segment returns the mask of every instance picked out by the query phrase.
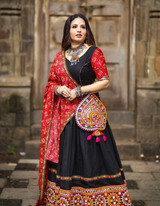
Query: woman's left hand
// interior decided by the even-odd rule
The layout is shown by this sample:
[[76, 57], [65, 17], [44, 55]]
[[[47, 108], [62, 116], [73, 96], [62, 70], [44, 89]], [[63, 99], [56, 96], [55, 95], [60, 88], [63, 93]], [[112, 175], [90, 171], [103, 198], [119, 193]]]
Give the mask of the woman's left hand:
[[73, 88], [70, 92], [70, 95], [68, 99], [67, 97], [67, 100], [72, 101], [76, 98], [75, 88], [74, 90]]

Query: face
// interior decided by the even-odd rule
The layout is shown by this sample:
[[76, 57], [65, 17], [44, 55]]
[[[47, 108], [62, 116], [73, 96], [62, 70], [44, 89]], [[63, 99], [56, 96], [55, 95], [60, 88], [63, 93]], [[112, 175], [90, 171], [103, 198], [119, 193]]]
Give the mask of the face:
[[85, 22], [82, 18], [78, 17], [79, 18], [74, 19], [71, 23], [70, 31], [71, 43], [76, 43], [80, 44], [84, 42], [86, 37], [86, 27]]

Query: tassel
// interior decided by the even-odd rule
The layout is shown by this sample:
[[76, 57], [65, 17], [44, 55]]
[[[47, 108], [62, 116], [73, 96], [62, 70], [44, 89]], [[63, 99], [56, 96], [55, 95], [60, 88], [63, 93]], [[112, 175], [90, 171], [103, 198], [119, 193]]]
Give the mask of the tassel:
[[92, 136], [95, 136], [96, 138], [96, 143], [100, 142], [100, 140], [99, 136], [103, 136], [103, 140], [106, 141], [107, 139], [105, 135], [100, 131], [99, 130], [95, 130], [92, 134], [87, 137], [87, 140], [91, 140]]
[[97, 135], [96, 139], [96, 143], [101, 141], [100, 140], [100, 139]]
[[87, 140], [91, 140], [92, 135], [89, 135], [87, 138]]
[[103, 135], [103, 140], [106, 141], [107, 139], [105, 135]]

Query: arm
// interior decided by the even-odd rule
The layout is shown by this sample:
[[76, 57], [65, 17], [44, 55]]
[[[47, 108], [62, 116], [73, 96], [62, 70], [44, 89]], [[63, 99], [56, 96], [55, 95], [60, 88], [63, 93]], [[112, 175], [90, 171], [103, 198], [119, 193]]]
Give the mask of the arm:
[[91, 93], [96, 93], [105, 89], [109, 87], [109, 80], [101, 80], [103, 81], [98, 81], [92, 84], [86, 86], [82, 86], [81, 88], [82, 94]]
[[104, 56], [102, 52], [98, 47], [93, 54], [91, 58], [91, 64], [92, 68], [96, 75], [96, 77], [98, 81], [90, 85], [85, 86], [81, 87], [82, 94], [89, 93], [87, 92], [94, 93], [95, 93], [105, 89], [109, 87], [109, 77], [106, 65], [106, 62]]

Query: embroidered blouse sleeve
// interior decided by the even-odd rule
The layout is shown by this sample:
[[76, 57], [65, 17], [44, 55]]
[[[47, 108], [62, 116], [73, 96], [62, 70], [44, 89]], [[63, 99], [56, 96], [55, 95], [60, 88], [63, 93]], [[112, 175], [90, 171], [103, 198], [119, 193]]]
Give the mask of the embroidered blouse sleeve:
[[105, 59], [103, 54], [100, 48], [97, 48], [94, 52], [91, 58], [91, 64], [92, 68], [95, 73], [97, 80], [100, 81], [106, 79], [110, 80], [109, 79], [109, 76], [107, 68]]

